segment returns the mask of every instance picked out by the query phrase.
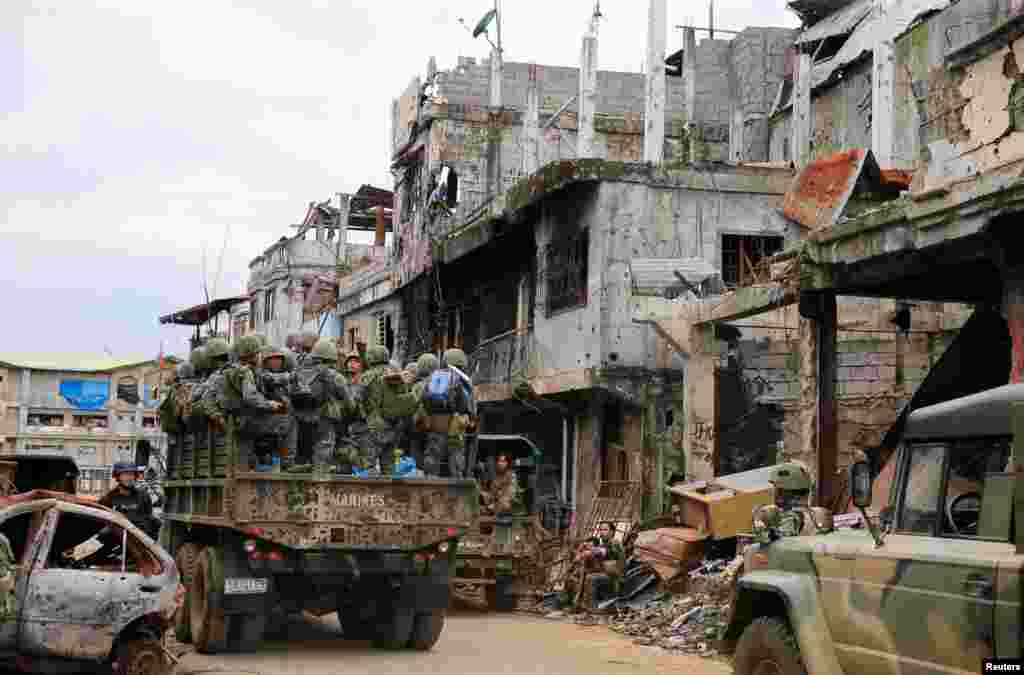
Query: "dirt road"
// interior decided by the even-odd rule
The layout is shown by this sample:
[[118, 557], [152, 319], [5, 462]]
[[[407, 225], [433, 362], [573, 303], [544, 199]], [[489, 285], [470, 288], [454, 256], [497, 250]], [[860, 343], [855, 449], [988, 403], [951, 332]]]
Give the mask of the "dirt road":
[[643, 673], [687, 673], [691, 675], [727, 675], [732, 671], [720, 662], [635, 645], [625, 638], [599, 626], [590, 627], [516, 614], [457, 613], [449, 617], [445, 632], [431, 652], [387, 652], [374, 650], [367, 643], [341, 641], [336, 615], [328, 615], [319, 620], [296, 618], [273, 630], [258, 653], [209, 657], [191, 653], [184, 656], [176, 672], [180, 675], [219, 672], [224, 674], [299, 675], [378, 673], [393, 670], [408, 675], [429, 674], [460, 675], [532, 674], [557, 675], [637, 675]]

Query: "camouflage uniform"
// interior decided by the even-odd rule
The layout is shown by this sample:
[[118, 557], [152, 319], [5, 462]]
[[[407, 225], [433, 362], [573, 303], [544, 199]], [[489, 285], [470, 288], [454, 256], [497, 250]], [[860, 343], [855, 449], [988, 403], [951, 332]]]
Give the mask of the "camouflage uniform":
[[182, 363], [176, 368], [175, 372], [163, 394], [158, 410], [161, 429], [165, 434], [176, 434], [183, 429], [183, 423], [177, 404], [179, 389], [185, 387], [192, 374], [192, 366], [188, 363]]
[[238, 454], [236, 460], [238, 464], [252, 468], [256, 462], [256, 440], [268, 435], [269, 417], [275, 410], [278, 404], [266, 398], [258, 389], [254, 372], [248, 361], [258, 355], [261, 347], [260, 343], [251, 336], [243, 336], [236, 341], [234, 349], [240, 361], [226, 369], [223, 374], [222, 400], [225, 412], [228, 416], [228, 432], [234, 438]]
[[409, 444], [410, 453], [420, 468], [430, 475], [439, 475], [439, 466], [433, 466], [433, 472], [426, 471], [426, 435], [419, 427], [420, 423], [426, 418], [426, 412], [422, 405], [423, 392], [431, 374], [438, 369], [439, 362], [437, 357], [429, 353], [420, 355], [416, 363], [416, 380], [412, 386], [412, 392], [417, 404], [416, 411], [410, 423], [411, 430]]
[[[436, 428], [426, 432], [426, 444], [424, 464], [424, 471], [429, 475], [440, 475], [439, 465], [443, 462], [447, 463], [449, 476], [459, 478], [466, 476], [466, 433], [469, 417], [465, 414], [453, 414], [449, 415], [433, 415], [434, 419], [448, 417], [450, 421], [447, 432], [436, 431]], [[445, 367], [453, 367], [458, 370], [456, 377], [464, 377], [468, 361], [463, 351], [458, 349], [448, 349], [444, 355]], [[470, 416], [475, 416], [476, 412], [475, 396], [470, 396], [470, 401], [464, 401]], [[467, 375], [468, 386], [473, 387]]]
[[225, 372], [234, 366], [228, 362], [231, 350], [227, 341], [221, 338], [213, 338], [207, 346], [205, 354], [206, 366], [212, 371], [201, 386], [193, 390], [193, 410], [204, 423], [208, 419], [217, 429], [223, 429], [225, 424], [225, 413], [223, 397]]
[[296, 414], [299, 424], [303, 426], [311, 446], [312, 462], [316, 470], [323, 471], [334, 463], [336, 452], [336, 433], [339, 425], [345, 420], [348, 409], [349, 394], [344, 379], [331, 364], [336, 362], [336, 347], [332, 340], [325, 338], [318, 340], [313, 350], [298, 369], [295, 376], [296, 380], [310, 383], [314, 399], [309, 405], [296, 402]]
[[417, 402], [405, 382], [394, 382], [395, 368], [389, 364], [389, 353], [386, 347], [374, 346], [367, 351], [367, 362], [370, 367], [361, 377], [361, 383], [365, 389], [365, 401], [363, 405], [368, 428], [359, 443], [367, 453], [371, 466], [379, 462], [383, 471], [393, 462], [393, 450], [397, 447], [403, 418], [410, 417], [415, 413]]
[[810, 526], [814, 532], [814, 519], [810, 515], [804, 502], [809, 494], [811, 485], [809, 474], [803, 466], [797, 463], [779, 465], [773, 470], [769, 480], [774, 486], [776, 504], [760, 507], [754, 514], [754, 533], [756, 541], [762, 544], [768, 544], [782, 537], [801, 536]]
[[264, 363], [270, 358], [279, 357], [283, 360], [283, 369], [279, 371], [272, 371], [261, 366], [256, 372], [257, 386], [262, 394], [270, 400], [282, 403], [287, 407], [284, 413], [273, 415], [267, 422], [268, 430], [276, 442], [276, 449], [280, 450], [282, 465], [287, 466], [293, 463], [298, 440], [298, 429], [296, 420], [291, 409], [290, 394], [292, 364], [294, 364], [294, 359], [289, 359], [289, 354], [284, 351], [270, 348], [263, 358]]
[[0, 623], [14, 622], [16, 618], [16, 599], [14, 590], [17, 571], [17, 563], [8, 539], [0, 533]]
[[521, 495], [515, 471], [510, 467], [503, 472], [500, 472], [491, 483], [488, 489], [481, 492], [481, 497], [487, 510], [494, 514], [503, 513], [508, 513], [518, 510], [522, 505]]

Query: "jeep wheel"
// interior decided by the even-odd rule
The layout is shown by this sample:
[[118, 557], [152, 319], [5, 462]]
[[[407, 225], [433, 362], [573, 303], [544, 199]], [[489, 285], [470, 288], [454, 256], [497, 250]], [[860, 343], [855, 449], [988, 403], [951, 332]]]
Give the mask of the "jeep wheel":
[[745, 629], [735, 649], [734, 668], [735, 675], [806, 675], [795, 638], [784, 621], [777, 618], [759, 618]]
[[171, 670], [170, 663], [159, 641], [151, 639], [135, 639], [118, 644], [114, 656], [114, 671], [119, 675], [167, 675]]
[[223, 609], [214, 608], [210, 597], [221, 593], [221, 589], [216, 588], [217, 580], [223, 585], [222, 569], [217, 551], [211, 547], [203, 550], [195, 569], [189, 593], [190, 625], [194, 645], [197, 651], [204, 654], [215, 654], [226, 649], [226, 622]]
[[404, 648], [412, 636], [414, 624], [414, 615], [412, 611], [407, 609], [391, 610], [390, 615], [383, 617], [378, 617], [373, 645], [378, 649], [395, 650]]

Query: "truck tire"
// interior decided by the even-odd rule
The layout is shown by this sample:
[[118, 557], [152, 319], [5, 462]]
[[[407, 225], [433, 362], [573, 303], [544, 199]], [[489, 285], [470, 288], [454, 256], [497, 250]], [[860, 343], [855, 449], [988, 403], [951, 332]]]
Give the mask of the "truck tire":
[[434, 610], [429, 612], [417, 613], [414, 619], [411, 637], [407, 646], [413, 649], [423, 651], [429, 650], [435, 645], [444, 629], [445, 619], [445, 610]]
[[176, 641], [186, 644], [192, 641], [190, 618], [189, 590], [201, 549], [196, 543], [185, 543], [179, 547], [175, 556], [175, 562], [179, 572], [181, 583], [186, 587], [186, 594], [182, 605], [175, 614], [174, 628]]
[[372, 644], [379, 649], [396, 650], [404, 648], [411, 639], [414, 626], [414, 612], [409, 609], [397, 609], [390, 612], [387, 616], [378, 618], [376, 625], [375, 636]]
[[213, 548], [207, 547], [202, 551], [195, 569], [189, 593], [190, 613], [190, 625], [194, 646], [199, 653], [211, 654], [226, 651], [227, 624], [223, 609], [215, 606], [221, 604], [216, 596], [222, 595], [223, 573], [219, 553]]
[[508, 575], [499, 575], [495, 577], [495, 584], [491, 585], [485, 586], [485, 593], [488, 607], [494, 611], [505, 612], [513, 611], [516, 607], [516, 596], [510, 591], [512, 590], [513, 578]]
[[234, 615], [227, 618], [227, 646], [230, 651], [237, 653], [250, 653], [256, 651], [266, 635], [267, 617], [264, 613], [251, 615]]
[[116, 672], [120, 675], [168, 675], [171, 671], [171, 665], [159, 641], [152, 639], [139, 638], [119, 643], [116, 647], [113, 660], [116, 665]]
[[734, 675], [807, 675], [795, 638], [785, 622], [778, 618], [767, 617], [756, 619], [746, 628], [737, 644], [734, 657]]
[[338, 610], [338, 616], [343, 635], [343, 639], [348, 640], [368, 640], [374, 638], [374, 624], [369, 622], [359, 615], [357, 610], [351, 608]]

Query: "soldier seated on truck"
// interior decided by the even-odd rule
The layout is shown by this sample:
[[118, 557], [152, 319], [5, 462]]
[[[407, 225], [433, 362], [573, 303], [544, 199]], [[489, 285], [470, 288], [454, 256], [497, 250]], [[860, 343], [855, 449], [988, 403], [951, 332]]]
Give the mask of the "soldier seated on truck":
[[510, 513], [522, 507], [521, 493], [515, 472], [511, 467], [511, 457], [506, 454], [499, 454], [496, 459], [496, 474], [494, 479], [490, 481], [486, 489], [481, 491], [480, 496], [485, 511], [491, 514]]

